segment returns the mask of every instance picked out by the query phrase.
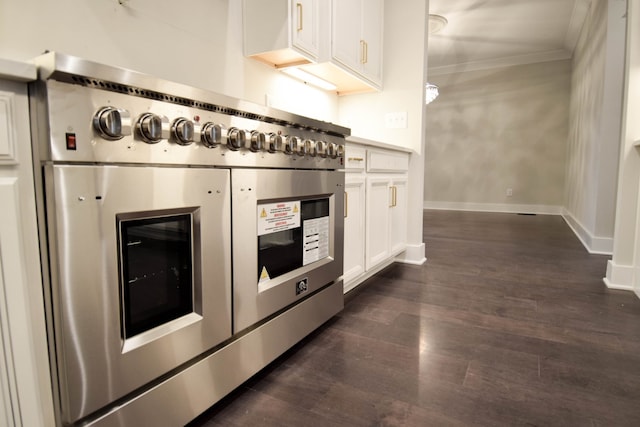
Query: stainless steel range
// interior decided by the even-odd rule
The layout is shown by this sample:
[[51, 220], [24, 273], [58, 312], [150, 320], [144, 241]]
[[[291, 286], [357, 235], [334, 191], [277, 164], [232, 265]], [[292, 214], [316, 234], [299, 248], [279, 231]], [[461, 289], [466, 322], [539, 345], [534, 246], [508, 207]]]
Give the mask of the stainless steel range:
[[58, 424], [121, 426], [141, 425], [174, 426], [187, 423], [343, 308], [342, 275], [344, 178], [342, 173], [345, 136], [349, 129], [240, 101], [131, 71], [97, 64], [52, 52], [37, 59], [40, 79], [30, 87], [36, 173], [42, 178], [38, 196], [52, 369], [55, 377]]

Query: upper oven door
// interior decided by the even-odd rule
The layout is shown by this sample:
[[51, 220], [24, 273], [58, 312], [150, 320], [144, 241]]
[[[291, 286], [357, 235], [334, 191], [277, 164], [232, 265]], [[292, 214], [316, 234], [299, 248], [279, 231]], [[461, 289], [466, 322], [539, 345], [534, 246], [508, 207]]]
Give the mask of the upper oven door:
[[156, 167], [55, 165], [46, 167], [49, 236], [52, 274], [52, 298], [58, 367], [60, 373], [62, 410], [65, 423], [71, 423], [144, 385], [231, 337], [230, 179], [228, 170]]
[[343, 274], [344, 174], [336, 171], [312, 171], [233, 169], [232, 174], [233, 235], [234, 333], [239, 332], [335, 281]]

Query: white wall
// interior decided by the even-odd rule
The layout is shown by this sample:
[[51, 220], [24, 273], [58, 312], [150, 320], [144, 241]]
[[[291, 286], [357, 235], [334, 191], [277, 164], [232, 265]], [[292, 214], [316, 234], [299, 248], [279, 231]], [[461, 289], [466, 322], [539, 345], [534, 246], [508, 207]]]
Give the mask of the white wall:
[[178, 2], [159, 2], [152, 0], [122, 0], [123, 6], [116, 0], [2, 0], [0, 4], [0, 57], [18, 60], [29, 60], [46, 50], [57, 51], [112, 65], [119, 66], [265, 105], [265, 97], [268, 93], [276, 98], [273, 106], [334, 123], [337, 118], [337, 95], [316, 89], [282, 74], [263, 64], [244, 58], [242, 51], [242, 0], [185, 0]]
[[628, 10], [626, 75], [622, 141], [620, 157], [620, 166], [616, 208], [616, 217], [614, 237], [614, 247], [612, 260], [608, 264], [605, 282], [610, 288], [633, 289], [640, 297], [640, 209], [638, 205], [640, 186], [640, 150], [634, 143], [640, 140], [640, 73], [640, 0], [629, 0]]
[[591, 252], [611, 253], [613, 248], [613, 236], [615, 217], [615, 197], [617, 183], [622, 104], [626, 4], [626, 0], [593, 0], [573, 57], [572, 67], [570, 133], [568, 142], [565, 198], [566, 218]]
[[[564, 174], [569, 112], [570, 62], [566, 60], [431, 76], [429, 80], [440, 87], [440, 96], [427, 107], [426, 167], [425, 172], [425, 208], [462, 209], [516, 212], [522, 211], [533, 212], [560, 213], [563, 200]], [[507, 188], [512, 188], [512, 196], [507, 196]]]

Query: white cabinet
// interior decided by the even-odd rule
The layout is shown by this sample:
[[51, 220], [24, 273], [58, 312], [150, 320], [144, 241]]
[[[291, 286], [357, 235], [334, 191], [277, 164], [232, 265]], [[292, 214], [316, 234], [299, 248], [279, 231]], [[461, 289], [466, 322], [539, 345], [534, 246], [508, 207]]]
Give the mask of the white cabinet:
[[408, 191], [407, 187], [408, 183], [408, 178], [406, 174], [392, 178], [390, 183], [391, 197], [389, 225], [389, 245], [390, 255], [394, 256], [400, 253], [406, 249], [407, 241], [407, 226], [406, 226], [408, 210]]
[[406, 247], [407, 189], [407, 174], [399, 174], [398, 176], [378, 174], [367, 174], [367, 198], [366, 213], [367, 217], [366, 246], [366, 268], [371, 269], [403, 251]]
[[274, 66], [281, 67], [304, 64], [315, 62], [320, 58], [322, 37], [321, 0], [243, 0], [244, 54]]
[[[54, 424], [53, 405], [47, 348], [42, 282], [40, 264], [29, 125], [29, 112], [26, 83], [6, 80], [5, 75], [20, 81], [35, 79], [36, 73], [34, 66], [0, 59], [0, 144], [0, 385], [0, 425], [17, 426], [42, 426]], [[19, 70], [18, 75], [12, 73]]]
[[332, 0], [332, 59], [343, 66], [355, 72], [378, 88], [382, 86], [383, 19], [384, 5], [384, 0]]
[[405, 151], [351, 143], [348, 138], [345, 154], [345, 188], [347, 212], [345, 219], [344, 273], [345, 293], [394, 261], [394, 258], [406, 249], [407, 239], [408, 180], [409, 152]]
[[344, 274], [343, 278], [345, 283], [349, 282], [365, 272], [365, 201], [366, 181], [363, 175], [359, 174], [347, 174], [345, 178], [345, 191], [344, 246]]
[[244, 55], [278, 68], [295, 67], [335, 85], [339, 95], [368, 92], [382, 89], [383, 13], [385, 0], [243, 0]]

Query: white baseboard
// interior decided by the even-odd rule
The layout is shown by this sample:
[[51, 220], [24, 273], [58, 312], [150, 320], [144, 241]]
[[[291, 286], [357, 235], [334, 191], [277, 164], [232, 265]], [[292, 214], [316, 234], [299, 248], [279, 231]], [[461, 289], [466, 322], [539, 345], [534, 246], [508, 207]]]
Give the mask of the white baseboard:
[[425, 242], [417, 245], [408, 245], [403, 253], [399, 254], [394, 260], [401, 263], [416, 265], [423, 265], [427, 259], [425, 255]]
[[607, 288], [620, 290], [633, 291], [634, 274], [635, 268], [632, 266], [621, 265], [615, 264], [612, 260], [608, 260], [607, 267], [606, 276], [603, 280]]
[[509, 204], [481, 203], [453, 202], [428, 201], [424, 201], [424, 209], [450, 210], [488, 212], [511, 213], [543, 214], [556, 215], [560, 215], [564, 212], [562, 206], [550, 205]]
[[595, 236], [588, 230], [570, 213], [565, 209], [562, 215], [569, 228], [571, 228], [582, 244], [591, 254], [604, 255], [613, 255], [613, 237], [599, 237]]

